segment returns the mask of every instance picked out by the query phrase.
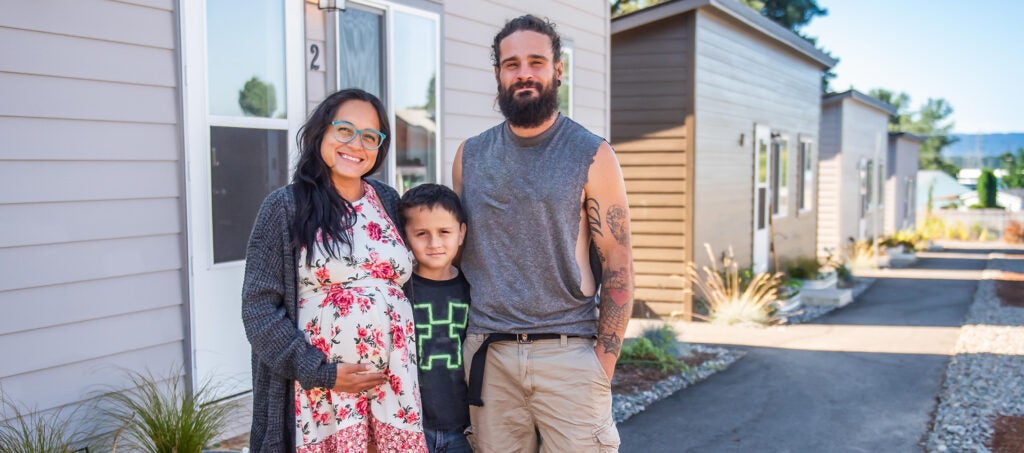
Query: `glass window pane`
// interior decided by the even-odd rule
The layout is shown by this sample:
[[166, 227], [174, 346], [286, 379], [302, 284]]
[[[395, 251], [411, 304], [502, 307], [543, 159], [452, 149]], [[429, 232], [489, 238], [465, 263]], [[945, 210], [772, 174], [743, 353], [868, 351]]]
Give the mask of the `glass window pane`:
[[223, 127], [211, 127], [211, 149], [212, 205], [214, 262], [217, 263], [244, 259], [246, 245], [257, 213], [263, 199], [273, 190], [287, 183], [288, 158], [287, 151], [287, 131]]
[[438, 51], [436, 44], [437, 22], [431, 19], [406, 13], [394, 12], [394, 70], [393, 75], [395, 119], [394, 134], [399, 191], [403, 192], [414, 186], [429, 182], [436, 182], [437, 162], [437, 113], [436, 104], [437, 82], [437, 59]]
[[240, 0], [217, 0], [207, 2], [207, 23], [209, 87], [209, 112], [214, 115], [286, 118], [286, 93], [284, 35], [284, 11], [283, 2], [256, 2]]
[[559, 110], [562, 114], [571, 117], [572, 115], [571, 97], [572, 85], [572, 70], [573, 54], [571, 48], [563, 48], [561, 55], [563, 66], [562, 83], [558, 90]]
[[347, 9], [339, 13], [339, 63], [340, 89], [349, 88], [360, 88], [384, 100], [382, 77], [383, 66], [382, 49], [383, 17], [380, 12], [374, 12], [357, 9], [353, 4]]

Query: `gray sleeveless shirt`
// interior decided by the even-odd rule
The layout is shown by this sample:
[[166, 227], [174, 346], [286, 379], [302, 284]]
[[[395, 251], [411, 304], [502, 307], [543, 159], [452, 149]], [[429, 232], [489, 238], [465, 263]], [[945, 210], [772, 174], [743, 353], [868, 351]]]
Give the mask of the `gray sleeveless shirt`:
[[462, 153], [462, 201], [468, 217], [468, 232], [463, 253], [462, 268], [471, 286], [471, 303], [468, 331], [472, 333], [551, 333], [588, 336], [597, 334], [597, 300], [580, 291], [581, 271], [574, 256], [580, 228], [581, 196], [591, 163], [602, 140], [569, 118], [560, 115], [552, 126], [539, 136], [526, 139], [515, 136], [504, 122], [465, 142]]

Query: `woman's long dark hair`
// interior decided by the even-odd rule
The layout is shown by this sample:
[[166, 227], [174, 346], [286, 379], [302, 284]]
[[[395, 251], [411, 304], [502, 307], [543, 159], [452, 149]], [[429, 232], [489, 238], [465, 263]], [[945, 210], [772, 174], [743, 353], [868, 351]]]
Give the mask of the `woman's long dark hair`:
[[376, 96], [360, 89], [351, 88], [336, 92], [320, 103], [300, 129], [297, 142], [300, 152], [299, 161], [293, 177], [294, 190], [296, 201], [296, 213], [292, 227], [292, 244], [296, 249], [303, 248], [307, 249], [306, 266], [312, 266], [312, 252], [317, 244], [317, 236], [319, 232], [324, 251], [332, 258], [338, 258], [341, 245], [346, 246], [351, 254], [351, 236], [349, 232], [356, 220], [352, 204], [339, 195], [332, 182], [331, 171], [321, 156], [321, 144], [325, 134], [330, 130], [332, 122], [338, 108], [347, 101], [358, 100], [370, 103], [377, 112], [381, 132], [385, 134], [373, 166], [363, 177], [374, 172], [385, 162], [391, 137], [388, 115], [383, 104]]

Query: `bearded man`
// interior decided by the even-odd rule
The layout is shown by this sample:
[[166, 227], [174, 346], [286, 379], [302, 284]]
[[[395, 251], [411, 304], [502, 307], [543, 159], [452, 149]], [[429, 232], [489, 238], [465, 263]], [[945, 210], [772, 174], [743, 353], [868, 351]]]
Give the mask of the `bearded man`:
[[529, 15], [509, 20], [494, 38], [492, 48], [494, 71], [498, 86], [498, 104], [506, 121], [462, 143], [453, 165], [453, 185], [462, 198], [470, 222], [461, 266], [472, 288], [468, 332], [463, 349], [467, 372], [472, 438], [478, 452], [589, 451], [618, 451], [619, 437], [612, 418], [610, 382], [633, 305], [633, 275], [628, 204], [621, 169], [609, 143], [558, 112], [558, 90], [563, 72], [560, 38], [551, 22]]

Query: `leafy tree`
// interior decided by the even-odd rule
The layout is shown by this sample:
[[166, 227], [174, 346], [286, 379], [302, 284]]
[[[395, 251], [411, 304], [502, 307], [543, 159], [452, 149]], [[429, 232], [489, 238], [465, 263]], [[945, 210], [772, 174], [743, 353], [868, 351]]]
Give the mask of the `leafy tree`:
[[239, 105], [245, 115], [259, 117], [270, 117], [276, 109], [276, 92], [273, 84], [264, 82], [254, 75], [251, 79], [246, 82], [242, 90], [239, 91]]
[[940, 170], [955, 177], [959, 170], [957, 166], [945, 160], [941, 153], [942, 149], [958, 140], [951, 135], [954, 124], [952, 121], [947, 121], [953, 112], [952, 106], [944, 98], [929, 98], [916, 112], [910, 109], [910, 96], [903, 92], [897, 93], [886, 89], [876, 88], [869, 91], [870, 96], [893, 105], [897, 110], [895, 114], [890, 115], [889, 128], [890, 132], [907, 132], [923, 137], [924, 141], [921, 146], [919, 156], [919, 165], [922, 170]]
[[436, 79], [436, 75], [432, 75], [432, 76], [428, 84], [426, 96], [427, 98], [427, 102], [422, 108], [427, 111], [428, 115], [432, 118], [436, 115], [436, 96], [435, 91]]
[[819, 7], [815, 0], [740, 0], [745, 4], [761, 14], [782, 26], [799, 34], [799, 29], [808, 24], [814, 17], [827, 15], [827, 10]]
[[977, 192], [979, 199], [979, 204], [985, 208], [994, 208], [998, 207], [997, 202], [997, 184], [996, 179], [992, 170], [988, 168], [985, 168], [979, 177], [977, 187]]
[[1003, 154], [999, 158], [1002, 164], [1001, 167], [1007, 170], [1007, 174], [1001, 178], [1001, 182], [1008, 188], [1024, 188], [1024, 147], [1018, 146], [1017, 150], [1015, 155], [1008, 151]]
[[611, 13], [613, 17], [625, 14], [649, 7], [666, 1], [668, 0], [610, 0]]

